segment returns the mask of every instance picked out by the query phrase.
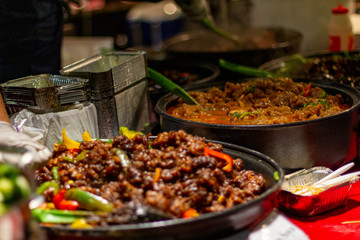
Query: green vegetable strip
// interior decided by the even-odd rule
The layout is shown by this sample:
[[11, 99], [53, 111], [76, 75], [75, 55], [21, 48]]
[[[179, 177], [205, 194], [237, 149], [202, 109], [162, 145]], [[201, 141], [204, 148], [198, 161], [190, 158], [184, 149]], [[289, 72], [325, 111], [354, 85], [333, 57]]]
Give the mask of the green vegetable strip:
[[79, 208], [80, 208], [92, 211], [98, 211], [111, 212], [114, 208], [113, 204], [109, 202], [105, 199], [99, 196], [86, 191], [84, 191], [74, 188], [73, 188], [66, 191], [65, 198], [68, 199], [77, 201], [79, 204]]
[[53, 187], [56, 195], [57, 192], [58, 194], [59, 188], [59, 184], [55, 182], [51, 181], [47, 181], [42, 184], [36, 189], [36, 193], [39, 195], [41, 194], [50, 187]]
[[279, 181], [280, 179], [279, 172], [277, 171], [275, 171], [273, 176], [274, 178], [274, 180]]
[[327, 110], [328, 108], [329, 110], [330, 106], [327, 100], [319, 100], [318, 103], [324, 105]]
[[147, 70], [149, 76], [152, 80], [156, 81], [159, 85], [180, 97], [187, 103], [191, 105], [196, 105], [200, 106], [200, 104], [189, 94], [183, 89], [172, 81], [155, 70], [148, 67]]
[[244, 112], [240, 115], [240, 119], [242, 119], [246, 116], [250, 114], [249, 112]]
[[230, 116], [233, 116], [237, 118], [241, 117], [239, 116], [241, 115], [237, 112], [235, 112]]
[[225, 38], [233, 41], [240, 45], [243, 45], [243, 43], [238, 39], [231, 34], [227, 32], [226, 32], [220, 28], [214, 25], [213, 21], [210, 18], [206, 17], [202, 19], [202, 21], [205, 25], [206, 26], [214, 32], [219, 35]]
[[322, 98], [326, 98], [326, 94], [325, 90], [322, 90], [322, 92], [320, 96], [318, 97]]
[[69, 224], [73, 222], [77, 219], [83, 217], [81, 216], [77, 216], [67, 211], [60, 211], [63, 212], [59, 214], [59, 212], [54, 212], [53, 210], [41, 209], [37, 208], [32, 210], [31, 211], [31, 215], [36, 219], [41, 222], [48, 223], [60, 223]]
[[60, 182], [61, 181], [60, 179], [59, 170], [58, 172], [58, 167], [54, 166], [55, 167], [52, 167], [51, 171], [53, 175], [53, 177], [56, 182]]
[[240, 65], [223, 59], [219, 59], [219, 65], [222, 67], [235, 72], [241, 73], [245, 75], [259, 77], [274, 77], [274, 74], [270, 72], [251, 67]]
[[80, 153], [80, 154], [76, 156], [74, 160], [76, 161], [74, 162], [77, 162], [83, 160], [87, 157], [87, 152], [88, 154], [89, 150], [85, 150]]
[[69, 157], [66, 157], [66, 156], [61, 159], [64, 161], [69, 162], [73, 162], [73, 159]]

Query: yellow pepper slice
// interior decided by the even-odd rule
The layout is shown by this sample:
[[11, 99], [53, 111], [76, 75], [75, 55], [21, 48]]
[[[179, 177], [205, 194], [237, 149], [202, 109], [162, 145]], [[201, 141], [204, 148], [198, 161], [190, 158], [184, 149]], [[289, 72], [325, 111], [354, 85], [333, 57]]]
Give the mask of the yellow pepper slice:
[[120, 127], [119, 132], [120, 135], [124, 135], [128, 137], [130, 139], [132, 139], [135, 135], [139, 134], [143, 134], [143, 133], [131, 130], [130, 130], [126, 127]]
[[92, 139], [89, 132], [86, 130], [82, 135], [83, 140], [84, 142], [91, 141], [92, 141]]
[[79, 229], [83, 228], [90, 229], [93, 227], [87, 223], [85, 219], [81, 218], [80, 218], [76, 220], [71, 224], [71, 228], [75, 229]]
[[77, 148], [77, 150], [80, 146], [80, 143], [75, 141], [71, 139], [67, 136], [66, 131], [65, 129], [62, 129], [62, 139], [65, 146], [69, 149]]

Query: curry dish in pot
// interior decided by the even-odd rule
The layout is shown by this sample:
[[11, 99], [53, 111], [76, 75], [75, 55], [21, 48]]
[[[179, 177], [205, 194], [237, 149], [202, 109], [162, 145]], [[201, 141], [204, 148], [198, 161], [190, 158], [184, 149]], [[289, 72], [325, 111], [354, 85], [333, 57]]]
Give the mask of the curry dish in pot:
[[312, 83], [296, 82], [289, 78], [268, 78], [264, 79], [256, 79], [245, 82], [239, 83], [226, 82], [224, 91], [214, 86], [206, 92], [198, 91], [193, 91], [189, 92], [201, 106], [187, 104], [181, 99], [174, 105], [168, 107], [167, 112], [172, 116], [188, 120], [214, 124], [245, 125], [255, 125], [280, 124], [310, 120], [330, 116], [341, 112], [351, 107], [344, 102], [344, 98], [339, 94], [333, 95], [329, 94], [323, 89], [315, 86], [311, 86]]

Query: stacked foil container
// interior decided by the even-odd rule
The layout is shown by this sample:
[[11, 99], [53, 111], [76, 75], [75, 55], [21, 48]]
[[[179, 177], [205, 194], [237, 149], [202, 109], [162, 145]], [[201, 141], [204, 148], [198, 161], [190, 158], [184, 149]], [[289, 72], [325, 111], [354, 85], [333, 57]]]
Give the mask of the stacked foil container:
[[113, 51], [111, 52], [99, 54], [86, 59], [81, 60], [65, 67], [60, 71], [62, 75], [85, 78], [90, 80], [90, 101], [95, 105], [97, 109], [99, 133], [101, 138], [112, 138], [119, 133], [119, 127], [124, 126], [132, 130], [142, 130], [146, 124], [150, 122], [150, 107], [147, 90], [145, 51]]
[[39, 75], [33, 75], [8, 81], [7, 83], [0, 84], [0, 87], [5, 104], [8, 110], [11, 114], [19, 111], [25, 108], [35, 110], [43, 113], [56, 111], [60, 111], [62, 107], [77, 102], [83, 102], [88, 100], [90, 96], [89, 89], [89, 80], [80, 78], [46, 74]]

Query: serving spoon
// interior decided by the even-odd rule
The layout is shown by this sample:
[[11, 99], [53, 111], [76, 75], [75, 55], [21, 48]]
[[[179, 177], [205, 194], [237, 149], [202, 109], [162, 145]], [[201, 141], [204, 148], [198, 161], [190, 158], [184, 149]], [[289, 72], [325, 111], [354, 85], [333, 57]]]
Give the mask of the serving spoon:
[[162, 87], [166, 89], [179, 97], [181, 97], [187, 104], [192, 105], [197, 105], [201, 107], [202, 109], [202, 106], [185, 90], [171, 80], [155, 70], [149, 67], [147, 67], [148, 76]]

